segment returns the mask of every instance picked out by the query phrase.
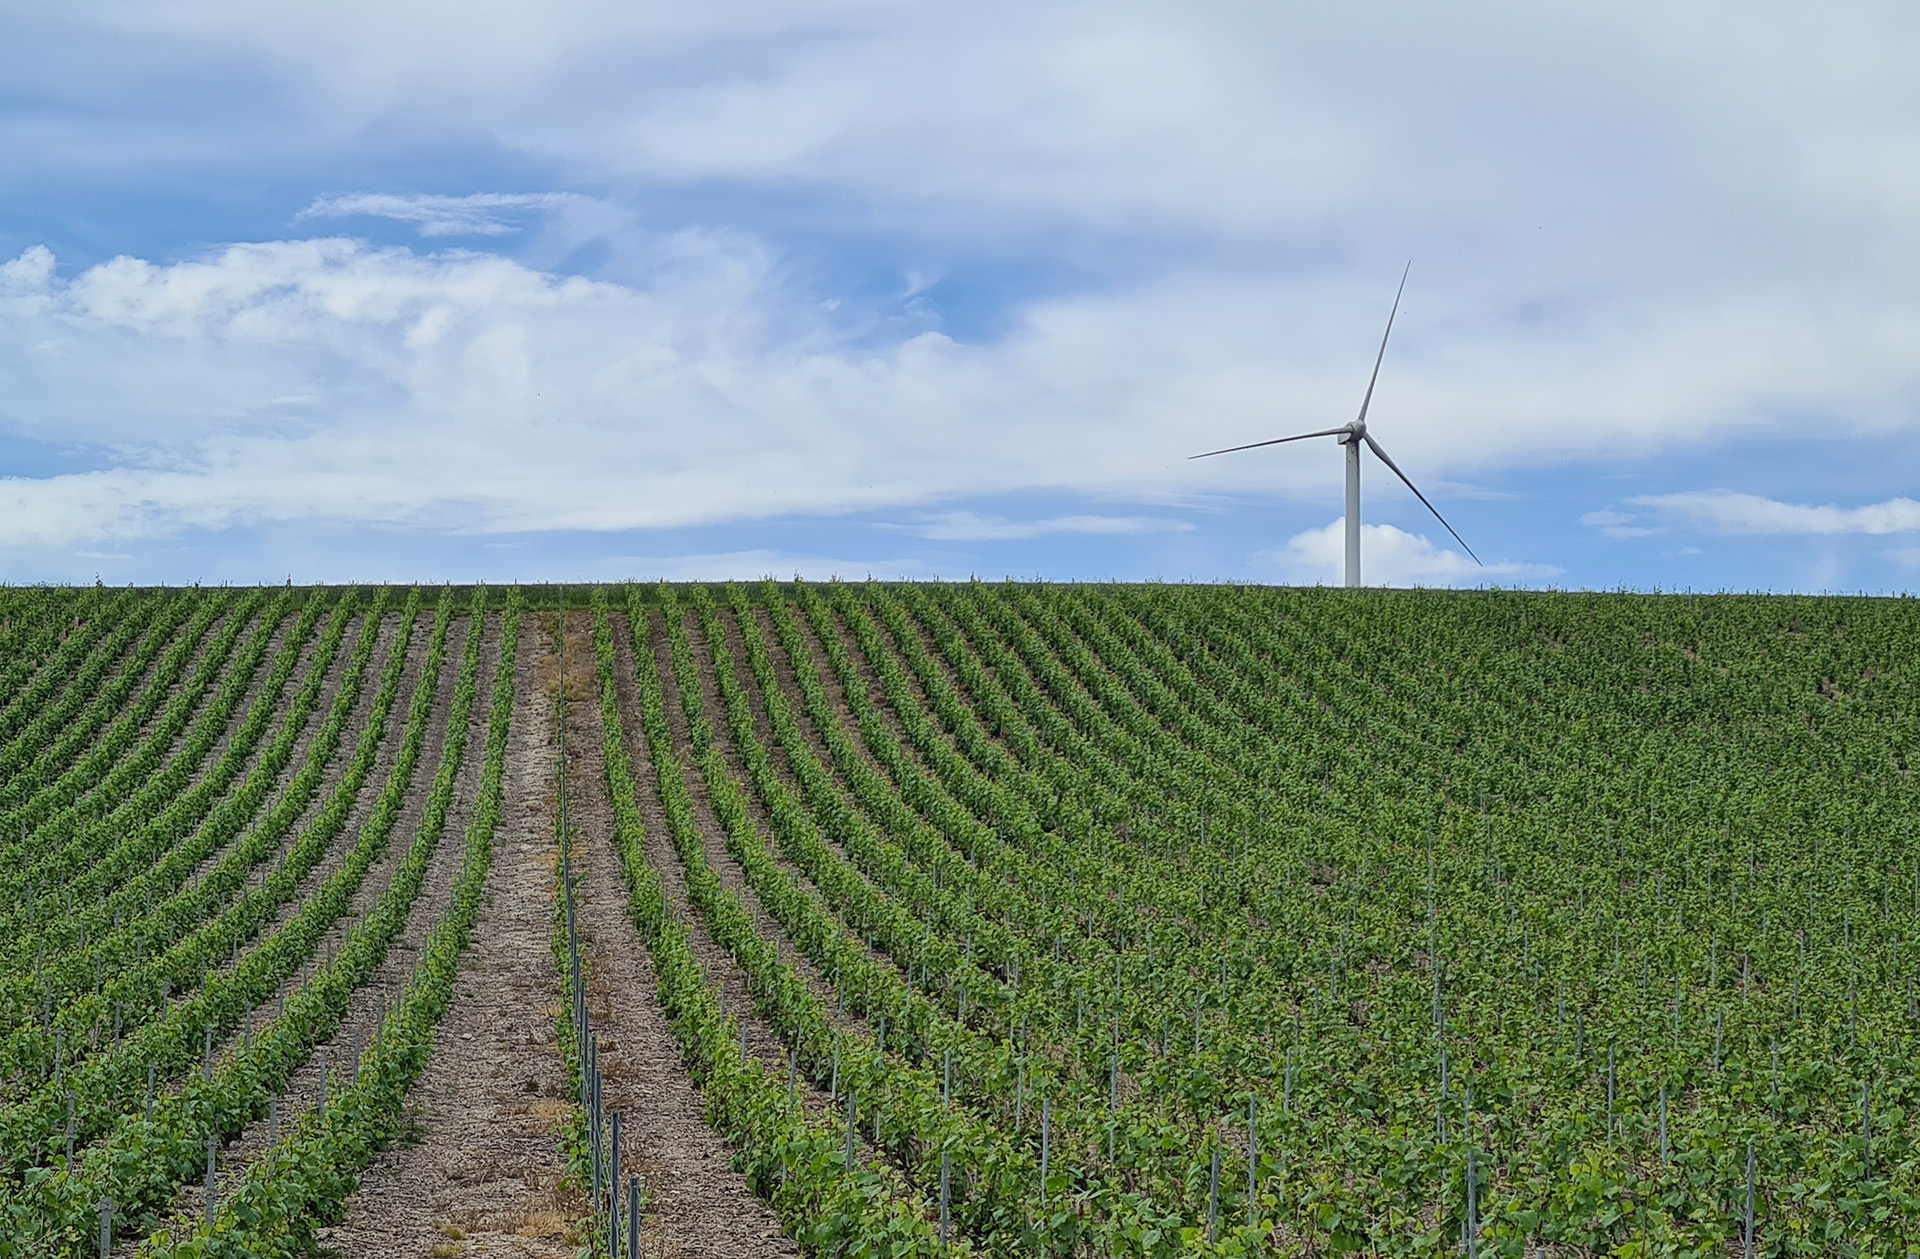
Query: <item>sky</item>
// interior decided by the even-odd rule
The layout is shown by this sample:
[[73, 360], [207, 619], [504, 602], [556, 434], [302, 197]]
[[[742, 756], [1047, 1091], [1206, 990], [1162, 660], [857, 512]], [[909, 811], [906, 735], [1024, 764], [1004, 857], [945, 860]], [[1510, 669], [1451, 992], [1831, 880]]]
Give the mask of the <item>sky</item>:
[[1357, 413], [1401, 273], [1411, 267], [1368, 416], [1370, 430], [1473, 548], [1478, 564], [1377, 460], [1363, 469], [1363, 575], [1370, 584], [1903, 593], [1920, 583], [1920, 15], [1913, 4], [1470, 0], [1454, 5], [802, 0], [239, 3], [213, 0], [0, 4], [0, 580], [142, 582], [832, 577], [1339, 582], [1343, 454], [1330, 437], [1193, 462], [1193, 452], [1342, 425]]

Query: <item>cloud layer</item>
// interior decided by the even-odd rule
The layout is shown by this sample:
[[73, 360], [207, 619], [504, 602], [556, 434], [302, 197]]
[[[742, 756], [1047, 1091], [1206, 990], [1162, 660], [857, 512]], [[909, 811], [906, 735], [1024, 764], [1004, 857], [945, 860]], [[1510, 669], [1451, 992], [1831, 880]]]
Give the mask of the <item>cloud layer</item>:
[[[765, 242], [738, 234], [681, 232], [649, 240], [642, 281], [621, 283], [545, 272], [491, 253], [424, 253], [333, 237], [236, 246], [167, 266], [121, 257], [63, 280], [50, 253], [36, 246], [0, 268], [0, 380], [14, 431], [100, 449], [105, 467], [64, 476], [0, 481], [0, 545], [62, 546], [272, 520], [330, 518], [471, 531], [666, 529], [792, 514], [834, 514], [1009, 492], [1058, 491], [1180, 504], [1218, 493], [1327, 493], [1338, 481], [1340, 456], [1329, 441], [1188, 463], [1193, 448], [1342, 415], [1354, 388], [1330, 347], [1262, 347], [1256, 328], [1306, 320], [1313, 295], [1195, 274], [1131, 291], [1034, 301], [1003, 339], [969, 345], [933, 329], [881, 338], [792, 281]], [[1452, 363], [1423, 354], [1389, 374], [1373, 414], [1405, 467], [1420, 480], [1644, 441], [1683, 419], [1681, 404], [1644, 395], [1626, 361], [1667, 347], [1638, 345], [1579, 392], [1532, 391], [1533, 418], [1552, 407], [1556, 422], [1520, 424], [1511, 402], [1472, 398]], [[1750, 525], [1762, 500], [1727, 493], [1647, 499], [1641, 505], [1730, 532], [1879, 531], [1901, 508], [1773, 510], [1765, 527]], [[899, 526], [927, 540], [1008, 540], [1187, 528], [1158, 516], [1073, 514], [1016, 522], [958, 510]], [[1522, 338], [1504, 345], [1508, 378], [1540, 378]], [[1615, 538], [1643, 532], [1623, 514], [1587, 517]], [[1755, 421], [1731, 398], [1718, 404], [1723, 425]], [[1493, 353], [1496, 341], [1467, 341], [1461, 353]], [[1272, 398], [1289, 399], [1285, 422], [1269, 418]], [[1505, 410], [1502, 433], [1480, 435]]]
[[[1187, 465], [1191, 452], [1344, 421], [1356, 407], [1396, 273], [1416, 261], [1371, 418], [1398, 461], [1423, 486], [1678, 452], [1703, 460], [1732, 440], [1785, 432], [1920, 433], [1920, 116], [1910, 106], [1920, 32], [1905, 6], [1851, 2], [1804, 13], [1724, 2], [1354, 8], [723, 1], [705, 6], [501, 2], [449, 18], [427, 0], [353, 0], [313, 11], [207, 0], [68, 5], [21, 20], [0, 61], [24, 106], [0, 121], [15, 184], [44, 199], [81, 186], [125, 187], [137, 219], [147, 186], [270, 189], [283, 208], [244, 245], [189, 225], [167, 243], [81, 267], [14, 236], [0, 274], [0, 425], [11, 438], [68, 451], [74, 472], [0, 480], [0, 550], [90, 547], [283, 521], [322, 520], [458, 533], [666, 530], [782, 517], [884, 512], [904, 537], [942, 545], [1179, 535], [1198, 505], [1337, 501], [1339, 455], [1315, 442]], [[1620, 543], [1675, 527], [1754, 535], [1883, 532], [1902, 507], [1772, 507], [1729, 493], [1548, 506]], [[1454, 581], [1446, 555], [1382, 533], [1383, 571]], [[1059, 497], [1016, 520], [981, 505], [1009, 493]], [[1318, 572], [1305, 542], [1286, 561]]]

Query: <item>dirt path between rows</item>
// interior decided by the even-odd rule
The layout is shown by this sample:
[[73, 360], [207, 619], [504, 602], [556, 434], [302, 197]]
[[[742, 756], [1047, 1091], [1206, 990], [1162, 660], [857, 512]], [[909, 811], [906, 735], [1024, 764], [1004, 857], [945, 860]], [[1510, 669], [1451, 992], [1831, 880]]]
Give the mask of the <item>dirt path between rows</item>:
[[[585, 1206], [561, 1185], [565, 1170], [555, 1123], [564, 1110], [565, 1078], [556, 1043], [555, 1014], [558, 986], [549, 944], [554, 885], [552, 699], [536, 670], [537, 620], [529, 616], [522, 624], [499, 826], [486, 895], [429, 1063], [409, 1097], [409, 1134], [365, 1171], [342, 1225], [319, 1231], [322, 1245], [354, 1259], [421, 1259], [426, 1256], [504, 1256], [558, 1259], [573, 1255], [571, 1227]], [[435, 857], [460, 854], [484, 756], [489, 684], [498, 655], [498, 614], [486, 622], [487, 643], [459, 801]]]
[[[592, 672], [596, 665], [588, 616], [574, 613], [568, 622], [570, 815], [574, 824], [577, 922], [588, 970], [590, 1010], [599, 1038], [609, 1108], [623, 1111], [623, 1166], [638, 1171], [647, 1187], [650, 1208], [643, 1214], [643, 1254], [670, 1259], [680, 1256], [745, 1259], [799, 1254], [770, 1207], [755, 1196], [732, 1166], [728, 1144], [705, 1121], [703, 1101], [686, 1071], [668, 1016], [660, 1005], [650, 957], [626, 911], [627, 898], [612, 840], [612, 809], [606, 793], [603, 730]], [[629, 720], [625, 732], [651, 857], [673, 863], [642, 731]], [[631, 651], [616, 655], [630, 663]]]

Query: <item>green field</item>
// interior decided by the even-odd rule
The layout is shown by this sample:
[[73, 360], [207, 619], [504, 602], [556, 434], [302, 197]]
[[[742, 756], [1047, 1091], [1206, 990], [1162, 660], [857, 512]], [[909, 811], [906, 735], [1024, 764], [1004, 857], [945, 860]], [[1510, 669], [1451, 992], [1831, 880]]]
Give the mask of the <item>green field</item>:
[[[409, 1094], [472, 1047], [435, 1029], [477, 1000], [457, 982], [506, 887], [496, 829], [562, 863], [535, 965], [553, 994], [540, 1054], [569, 1085], [550, 1139], [569, 1231], [542, 1244], [610, 1253], [608, 1111], [626, 1111], [624, 1167], [641, 1169], [646, 1253], [702, 1253], [686, 1195], [772, 1213], [790, 1253], [1720, 1255], [1754, 1254], [1909, 1255], [1920, 1241], [1913, 1037], [1920, 1024], [1920, 849], [1914, 845], [1917, 606], [1911, 600], [1301, 590], [1187, 585], [769, 584], [552, 589], [0, 590], [0, 1257], [95, 1254], [106, 1200], [121, 1254], [299, 1254], [325, 1223], [354, 1228], [364, 1167], [409, 1184], [408, 1143], [438, 1139]], [[730, 1148], [732, 1191], [692, 1179], [657, 1136], [669, 1119], [706, 1125]], [[636, 1084], [651, 1063], [693, 1086], [686, 1115]], [[575, 917], [616, 902], [622, 933], [574, 931]], [[220, 1187], [204, 1200], [210, 1138]]]

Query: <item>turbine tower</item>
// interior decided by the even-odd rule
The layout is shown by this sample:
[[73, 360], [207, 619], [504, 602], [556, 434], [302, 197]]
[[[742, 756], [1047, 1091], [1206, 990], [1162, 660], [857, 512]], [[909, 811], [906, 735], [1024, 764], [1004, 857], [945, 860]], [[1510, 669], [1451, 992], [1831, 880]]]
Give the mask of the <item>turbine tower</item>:
[[1346, 451], [1345, 587], [1360, 587], [1360, 447], [1363, 442], [1412, 491], [1477, 564], [1483, 564], [1454, 529], [1390, 457], [1377, 440], [1367, 430], [1367, 415], [1398, 305], [1410, 267], [1409, 263], [1396, 294], [1374, 368], [1356, 420], [1340, 427], [1205, 452], [1189, 457], [1196, 459], [1323, 436], [1335, 436]]

